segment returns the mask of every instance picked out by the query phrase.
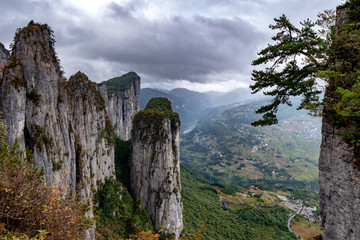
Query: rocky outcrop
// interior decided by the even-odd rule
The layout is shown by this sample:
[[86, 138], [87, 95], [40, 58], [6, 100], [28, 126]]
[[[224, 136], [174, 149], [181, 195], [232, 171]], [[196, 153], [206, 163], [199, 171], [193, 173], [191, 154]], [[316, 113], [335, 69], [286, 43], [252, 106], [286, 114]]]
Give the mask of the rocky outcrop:
[[[54, 48], [54, 40], [50, 26], [30, 22], [28, 26], [17, 31], [12, 52], [10, 59], [4, 68], [0, 91], [0, 109], [3, 113], [2, 117], [8, 128], [7, 143], [12, 145], [17, 141], [21, 150], [28, 147], [33, 151], [35, 164], [39, 169], [43, 168], [45, 181], [49, 184], [61, 184], [69, 186], [69, 190], [80, 194], [84, 200], [89, 201], [91, 207], [88, 216], [93, 217], [92, 209], [93, 191], [97, 191], [97, 184], [106, 178], [115, 177], [114, 156], [114, 135], [111, 123], [106, 113], [105, 103], [95, 83], [90, 82], [86, 76], [80, 72], [71, 77], [69, 81], [65, 81]], [[86, 239], [95, 239], [94, 229], [90, 229], [87, 233]]]
[[135, 72], [130, 72], [120, 77], [117, 77], [101, 83], [99, 86], [101, 93], [105, 100], [107, 109], [108, 115], [114, 127], [115, 133], [117, 136], [123, 140], [129, 140], [131, 136], [132, 120], [135, 115], [140, 109], [140, 78]]
[[162, 226], [166, 229], [162, 234], [174, 234], [176, 240], [178, 238], [183, 228], [181, 195], [179, 155], [179, 139], [180, 123], [178, 115], [171, 110], [171, 103], [165, 98], [155, 98], [150, 100], [144, 111], [141, 111], [135, 115], [133, 122], [132, 143], [133, 151], [131, 165], [131, 187], [134, 197], [141, 200], [144, 207], [150, 216], [156, 230], [160, 230]]
[[76, 183], [78, 187], [78, 191], [84, 199], [93, 200], [93, 190], [97, 190], [98, 182], [104, 182], [105, 178], [115, 176], [114, 155], [114, 133], [112, 125], [106, 113], [105, 103], [95, 83], [90, 81], [85, 74], [80, 72], [70, 77], [68, 84], [68, 92], [70, 97], [71, 109], [72, 129], [75, 142]]

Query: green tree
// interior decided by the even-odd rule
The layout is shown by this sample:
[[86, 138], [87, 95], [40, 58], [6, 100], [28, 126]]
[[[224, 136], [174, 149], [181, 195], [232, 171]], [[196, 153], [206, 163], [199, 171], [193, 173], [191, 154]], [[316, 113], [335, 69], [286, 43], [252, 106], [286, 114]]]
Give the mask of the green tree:
[[[254, 126], [276, 124], [278, 120], [276, 114], [280, 104], [291, 105], [290, 97], [302, 95], [303, 99], [298, 109], [309, 109], [312, 114], [325, 116], [335, 127], [345, 126], [349, 128], [342, 133], [343, 140], [356, 147], [360, 147], [360, 30], [360, 0], [349, 0], [344, 4], [337, 7], [337, 22], [335, 26], [335, 16], [333, 11], [326, 11], [318, 15], [319, 19], [315, 24], [308, 20], [301, 23], [301, 29], [294, 26], [284, 15], [275, 20], [275, 24], [269, 27], [279, 32], [272, 38], [276, 44], [271, 44], [259, 53], [260, 57], [254, 61], [252, 65], [269, 64], [264, 70], [254, 70], [251, 77], [256, 83], [250, 86], [254, 93], [265, 90], [264, 94], [274, 97], [271, 103], [258, 109], [257, 113], [263, 114], [262, 119], [252, 123]], [[325, 91], [323, 100], [319, 100], [319, 94]], [[323, 88], [318, 83], [319, 79], [323, 81]], [[316, 25], [321, 27], [319, 31], [315, 31]]]
[[[254, 70], [251, 77], [256, 83], [250, 86], [254, 93], [265, 90], [264, 94], [274, 97], [271, 103], [258, 109], [257, 113], [263, 114], [262, 119], [253, 123], [254, 126], [276, 124], [278, 120], [276, 114], [280, 104], [291, 105], [290, 98], [294, 96], [303, 96], [302, 101], [298, 109], [309, 109], [312, 114], [325, 116], [335, 127], [352, 126], [352, 130], [348, 130], [343, 133], [343, 138], [346, 142], [360, 147], [360, 33], [359, 28], [360, 14], [360, 0], [351, 0], [337, 7], [337, 22], [336, 26], [334, 11], [326, 11], [318, 15], [320, 19], [315, 23], [308, 20], [301, 23], [301, 29], [294, 26], [284, 15], [274, 21], [277, 23], [269, 27], [279, 32], [272, 38], [276, 44], [270, 45], [259, 53], [260, 57], [254, 61], [252, 65], [271, 64], [263, 70]], [[323, 100], [319, 100], [319, 95], [322, 91], [326, 89]], [[323, 88], [318, 84], [319, 80], [323, 80]], [[316, 25], [321, 27], [319, 31], [315, 31]]]
[[[284, 104], [291, 106], [290, 97], [299, 96], [304, 96], [298, 109], [309, 108], [316, 110], [320, 106], [319, 95], [321, 92], [321, 88], [317, 81], [318, 73], [328, 68], [332, 43], [334, 38], [333, 15], [334, 11], [326, 11], [322, 14], [319, 14], [320, 20], [315, 23], [309, 20], [300, 23], [301, 28], [294, 26], [285, 15], [274, 19], [276, 24], [270, 25], [270, 28], [277, 31], [276, 35], [272, 37], [274, 44], [270, 44], [259, 53], [259, 58], [253, 61], [253, 65], [268, 64], [264, 70], [254, 70], [252, 74], [252, 79], [256, 83], [250, 86], [254, 94], [265, 89], [264, 94], [274, 97], [271, 103], [262, 107], [255, 112], [263, 115], [263, 118], [253, 123], [254, 126], [276, 124], [278, 121], [276, 115], [279, 105]], [[319, 32], [315, 30], [316, 25], [324, 28]]]

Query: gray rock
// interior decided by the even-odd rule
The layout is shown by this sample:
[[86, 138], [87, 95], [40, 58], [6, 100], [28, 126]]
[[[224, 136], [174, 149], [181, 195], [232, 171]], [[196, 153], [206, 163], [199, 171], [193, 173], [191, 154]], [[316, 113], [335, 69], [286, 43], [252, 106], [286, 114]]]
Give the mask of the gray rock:
[[107, 112], [110, 119], [113, 124], [116, 135], [123, 140], [129, 140], [131, 136], [132, 120], [135, 115], [140, 109], [140, 78], [135, 72], [130, 72], [120, 77], [114, 78], [99, 84], [100, 91], [106, 102]]
[[322, 219], [324, 230], [324, 234], [323, 239], [330, 239], [355, 240], [360, 239], [360, 230], [358, 225], [360, 213], [360, 172], [354, 165], [355, 158], [354, 153], [354, 148], [343, 141], [341, 136], [345, 129], [338, 129], [331, 125], [329, 121], [325, 119], [323, 120], [322, 135], [323, 133], [319, 163], [320, 203], [320, 212]]
[[10, 57], [10, 53], [9, 52], [4, 46], [1, 42], [0, 44], [0, 77], [2, 76], [1, 73], [2, 71], [1, 70], [7, 63]]
[[[17, 138], [21, 150], [27, 146], [33, 150], [36, 167], [44, 168], [45, 173], [44, 177], [48, 183], [55, 183], [64, 177], [64, 183], [69, 185], [75, 191], [75, 182], [76, 174], [74, 162], [75, 153], [73, 136], [71, 136], [71, 120], [69, 114], [69, 106], [65, 84], [55, 52], [52, 40], [51, 31], [47, 25], [33, 25], [20, 30], [16, 35], [11, 59], [3, 72], [3, 79], [0, 92], [1, 106], [4, 120], [8, 127], [8, 142], [11, 146]], [[68, 174], [64, 174], [68, 170]]]
[[[90, 202], [90, 208], [92, 209], [93, 190], [98, 190], [98, 182], [104, 182], [105, 178], [115, 177], [114, 152], [114, 134], [112, 125], [106, 113], [105, 102], [100, 93], [95, 83], [90, 81], [85, 74], [79, 72], [69, 78], [68, 89], [70, 98], [71, 108], [72, 129], [74, 134], [76, 175], [76, 184], [82, 197]], [[93, 218], [91, 210], [89, 214]]]
[[[323, 239], [328, 240], [356, 240], [360, 239], [359, 217], [360, 217], [360, 168], [359, 149], [352, 144], [348, 144], [343, 140], [342, 136], [344, 132], [354, 131], [359, 131], [354, 123], [347, 123], [345, 127], [336, 128], [325, 114], [323, 118], [322, 133], [322, 139], [319, 163], [320, 205], [320, 213], [324, 230]], [[346, 9], [342, 9], [337, 12], [336, 26], [337, 28], [347, 22]], [[325, 96], [331, 101], [334, 101], [331, 89], [327, 89]]]
[[177, 240], [183, 228], [182, 211], [180, 175], [179, 154], [179, 143], [180, 123], [177, 116], [177, 119], [162, 113], [149, 112], [145, 110], [140, 112], [135, 116], [132, 137], [132, 147], [133, 149], [131, 167], [131, 186], [133, 194], [137, 199], [141, 199], [142, 204], [150, 216], [156, 231], [160, 230], [162, 225], [165, 228], [164, 234], [174, 234]]
[[[25, 28], [19, 30], [16, 35], [11, 59], [4, 68], [0, 89], [0, 109], [3, 113], [2, 117], [8, 128], [7, 143], [13, 145], [17, 139], [19, 148], [23, 150], [27, 146], [33, 151], [35, 164], [39, 169], [43, 168], [45, 173], [44, 177], [47, 184], [61, 184], [70, 186], [68, 190], [79, 193], [85, 201], [89, 201], [91, 207], [88, 216], [92, 218], [93, 191], [96, 191], [98, 182], [103, 182], [105, 178], [115, 177], [113, 134], [112, 124], [106, 113], [105, 103], [95, 83], [90, 82], [84, 74], [78, 73], [68, 82], [63, 78], [59, 63], [54, 48], [54, 43], [51, 29], [46, 25], [30, 24]], [[88, 230], [86, 239], [95, 239], [94, 228]]]

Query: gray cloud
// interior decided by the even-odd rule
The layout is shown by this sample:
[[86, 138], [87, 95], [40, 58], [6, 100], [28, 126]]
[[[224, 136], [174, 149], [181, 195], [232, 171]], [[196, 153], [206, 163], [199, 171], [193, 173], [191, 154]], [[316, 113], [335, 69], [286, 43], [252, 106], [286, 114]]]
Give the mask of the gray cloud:
[[[129, 33], [128, 31], [122, 32], [120, 26], [117, 30], [110, 38], [111, 40], [107, 42], [109, 32], [85, 44], [79, 46], [78, 51], [83, 52], [85, 57], [92, 59], [100, 58], [110, 62], [116, 62], [131, 66], [140, 71], [153, 76], [159, 79], [186, 79], [192, 81], [201, 81], [196, 75], [222, 71], [227, 71], [235, 69], [244, 70], [249, 64], [249, 56], [253, 56], [256, 49], [256, 45], [263, 36], [250, 25], [240, 19], [213, 19], [197, 16], [189, 20], [179, 16], [172, 18], [170, 22], [136, 22], [132, 19], [121, 22], [119, 26], [124, 25], [133, 29], [133, 32]], [[103, 41], [105, 44], [98, 44]]]
[[[251, 62], [256, 56], [256, 52], [270, 41], [269, 31], [267, 27], [273, 19], [283, 13], [289, 15], [290, 19], [297, 21], [310, 17], [315, 17], [317, 12], [342, 2], [335, 0], [224, 0], [220, 1], [212, 0], [195, 1], [191, 0], [175, 1], [151, 0], [138, 0], [130, 1], [126, 4], [110, 3], [103, 9], [99, 15], [92, 15], [62, 1], [12, 0], [2, 4], [0, 11], [0, 26], [1, 36], [0, 41], [9, 44], [13, 37], [16, 28], [24, 26], [32, 19], [40, 22], [47, 23], [53, 28], [57, 42], [56, 49], [66, 72], [69, 76], [79, 70], [83, 71], [92, 79], [96, 81], [102, 81], [114, 76], [130, 71], [135, 71], [142, 75], [145, 82], [169, 82], [179, 80], [204, 83], [218, 81], [236, 80], [248, 83], [250, 78]], [[148, 16], [150, 8], [155, 6], [153, 16]], [[220, 77], [226, 75], [226, 80]]]

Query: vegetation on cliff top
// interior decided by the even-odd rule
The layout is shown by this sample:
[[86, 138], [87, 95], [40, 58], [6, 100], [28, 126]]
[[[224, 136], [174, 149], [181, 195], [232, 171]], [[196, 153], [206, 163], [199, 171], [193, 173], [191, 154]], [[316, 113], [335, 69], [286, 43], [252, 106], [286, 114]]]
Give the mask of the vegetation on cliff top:
[[16, 37], [22, 34], [28, 35], [32, 32], [35, 32], [41, 30], [41, 31], [46, 30], [50, 33], [50, 44], [53, 48], [54, 46], [56, 41], [55, 40], [54, 33], [50, 26], [47, 24], [36, 23], [32, 20], [31, 20], [26, 27], [20, 28], [17, 29], [16, 33]]
[[167, 111], [172, 111], [171, 102], [166, 98], [152, 98], [147, 104], [145, 108], [146, 111], [152, 111], [150, 110], [162, 112]]
[[129, 72], [129, 73], [122, 75], [123, 76], [113, 78], [101, 83], [100, 85], [104, 84], [108, 87], [107, 88], [108, 93], [118, 93], [128, 89], [131, 84], [131, 82], [135, 79], [139, 78], [139, 76], [134, 72]]
[[167, 136], [168, 133], [163, 131], [163, 123], [166, 118], [169, 118], [171, 123], [171, 129], [174, 130], [180, 126], [180, 121], [178, 113], [173, 112], [171, 106], [171, 102], [166, 98], [152, 98], [148, 103], [144, 110], [140, 110], [134, 117], [132, 121], [134, 131], [131, 133], [140, 133], [140, 139], [144, 142], [148, 140], [149, 135], [144, 133], [147, 131], [152, 131], [157, 134], [151, 134], [151, 141], [155, 141], [160, 140]]
[[93, 82], [89, 80], [87, 76], [83, 73], [79, 71], [77, 73], [71, 76], [70, 77], [68, 83], [68, 92], [70, 96], [74, 96], [74, 94], [80, 94], [83, 99], [91, 99], [91, 102], [96, 106], [97, 110], [98, 111], [102, 111], [106, 109], [105, 102], [105, 101], [97, 87], [96, 83]]
[[142, 114], [146, 114], [148, 118], [149, 117], [152, 118], [151, 115], [156, 120], [159, 118], [170, 117], [172, 121], [180, 122], [178, 113], [176, 113], [172, 111], [171, 102], [166, 98], [158, 97], [160, 98], [152, 98], [147, 104], [144, 110], [139, 112], [141, 112], [140, 116]]
[[[35, 55], [35, 58], [40, 57], [49, 60], [54, 63], [56, 68], [60, 71], [60, 61], [55, 51], [55, 40], [54, 33], [50, 26], [46, 24], [36, 23], [32, 20], [31, 20], [26, 27], [20, 28], [17, 29], [13, 42], [10, 46], [11, 48], [11, 53], [13, 57], [15, 56], [17, 44], [21, 38], [25, 39], [29, 39], [28, 42], [32, 45], [39, 44], [42, 48], [43, 51], [39, 55]], [[30, 36], [38, 35], [40, 34], [40, 38], [34, 37], [36, 38], [30, 38]], [[35, 53], [38, 54], [40, 53]]]

